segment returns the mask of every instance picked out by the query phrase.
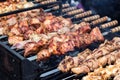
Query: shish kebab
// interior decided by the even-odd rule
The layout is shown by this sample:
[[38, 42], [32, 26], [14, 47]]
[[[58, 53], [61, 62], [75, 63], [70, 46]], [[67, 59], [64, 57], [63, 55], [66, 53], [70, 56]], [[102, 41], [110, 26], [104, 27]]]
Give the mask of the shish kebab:
[[[63, 34], [72, 30], [72, 31], [75, 31], [80, 28], [80, 29], [87, 29], [88, 28], [88, 31], [89, 31], [90, 27], [89, 27], [89, 23], [84, 23], [84, 22], [81, 23], [78, 25], [75, 24], [75, 25], [72, 25], [70, 28], [64, 27], [58, 30], [57, 34]], [[94, 21], [91, 23], [94, 25], [95, 24], [101, 23], [107, 21], [108, 20], [108, 17], [104, 17]], [[110, 25], [113, 26], [119, 23], [116, 20], [111, 22]], [[48, 35], [53, 33], [48, 33]], [[88, 27], [84, 27], [84, 26], [88, 26]], [[83, 26], [82, 28], [81, 26]], [[100, 28], [102, 28], [102, 26]], [[53, 35], [54, 37], [55, 35]], [[72, 28], [72, 29], [69, 29]], [[83, 31], [80, 31], [83, 32]], [[46, 35], [47, 38], [47, 35]], [[52, 35], [51, 36], [52, 37]], [[107, 26], [106, 26], [107, 27]], [[81, 27], [81, 28], [80, 27]], [[16, 48], [17, 48], [17, 47]], [[19, 48], [18, 49], [19, 49]]]
[[[80, 70], [81, 72], [81, 67], [80, 69], [79, 67], [77, 68], [74, 67], [78, 65], [77, 64], [79, 65], [77, 62], [82, 63], [82, 59], [81, 61], [80, 59], [75, 57], [75, 59], [71, 59], [71, 57], [67, 57], [69, 58], [66, 60], [65, 61], [70, 60], [69, 61], [71, 62], [69, 63], [68, 61], [68, 65], [67, 67], [66, 65], [64, 69], [64, 66], [61, 66], [63, 61], [63, 65], [65, 65], [66, 62], [66, 64], [67, 66], [67, 63], [66, 61], [64, 64], [64, 60], [61, 62], [59, 66], [59, 69], [56, 69], [50, 71], [42, 74], [41, 73], [40, 77], [44, 77], [52, 74], [56, 72], [61, 71], [59, 70], [61, 67], [61, 70], [65, 71], [63, 72], [68, 71], [70, 70], [68, 69], [73, 68], [71, 70], [73, 71], [71, 72], [77, 73], [75, 74], [80, 73], [81, 73]], [[92, 62], [94, 57], [99, 58], [100, 56], [104, 56], [104, 55], [104, 51], [102, 55], [102, 53], [100, 54], [95, 54], [93, 53], [94, 51], [92, 53], [94, 54], [89, 56], [87, 55], [91, 54], [91, 52], [90, 50], [87, 50], [87, 52], [83, 52], [83, 53], [79, 55], [80, 58], [80, 55], [82, 55], [81, 58], [81, 59], [86, 56], [87, 57], [88, 56], [88, 60], [83, 61], [83, 64], [86, 63], [86, 64], [91, 62], [88, 61], [92, 59]], [[112, 32], [113, 33], [119, 31], [120, 31], [120, 26], [119, 26], [117, 27], [116, 27], [110, 30], [110, 34]], [[115, 43], [114, 44], [112, 45], [109, 45], [113, 43], [112, 42], [111, 40], [111, 43], [108, 42], [109, 43], [108, 47], [112, 49], [113, 50], [116, 50], [114, 49], [119, 48], [119, 46], [112, 48], [113, 46], [114, 45], [115, 46]], [[118, 42], [119, 44], [120, 38], [115, 38], [113, 39], [114, 43], [116, 40], [116, 46]], [[110, 49], [108, 52], [107, 50], [108, 48], [103, 47], [103, 49], [105, 48], [107, 52], [105, 52], [106, 55], [109, 55]], [[97, 51], [100, 52], [98, 51], [102, 49], [102, 48], [100, 49], [95, 50], [97, 53]], [[75, 62], [72, 60], [77, 60]], [[82, 69], [82, 70], [88, 70], [86, 69]], [[101, 45], [102, 46], [105, 44]], [[76, 63], [75, 65], [73, 64]], [[72, 75], [75, 76], [77, 75]], [[81, 65], [82, 65], [81, 63], [80, 66]], [[95, 63], [94, 65], [96, 65]], [[104, 36], [104, 33], [103, 34]]]
[[[64, 57], [66, 58], [62, 60], [58, 67], [60, 71], [61, 70], [62, 72], [66, 72], [71, 71], [69, 70], [75, 67], [77, 67], [81, 64], [85, 62], [84, 61], [92, 58], [96, 58], [96, 59], [100, 57], [108, 54], [113, 51], [117, 49], [120, 49], [120, 45], [118, 44], [119, 38], [118, 39], [116, 38], [112, 39], [114, 40], [108, 41], [107, 40], [102, 44], [97, 48], [98, 49], [93, 50], [93, 52], [90, 50], [88, 49], [80, 53], [79, 53], [77, 57], [69, 57], [71, 56]], [[73, 65], [70, 65], [71, 64]]]
[[[80, 29], [82, 34], [83, 31], [89, 31], [90, 27], [85, 26], [87, 27], [81, 27]], [[41, 42], [40, 46], [41, 45], [45, 44], [43, 42], [47, 43], [44, 41], [40, 40], [39, 43]], [[33, 49], [28, 47], [26, 48], [30, 48], [25, 52], [27, 53], [31, 50], [29, 49]], [[115, 21], [114, 20], [112, 24], [114, 24], [114, 21], [116, 25], [117, 22]], [[18, 43], [16, 47], [20, 45]], [[46, 41], [48, 41], [47, 39]], [[34, 42], [33, 44], [35, 44]], [[36, 45], [38, 45], [37, 43]], [[111, 24], [111, 26], [112, 26], [112, 25]], [[79, 29], [79, 26], [78, 27]], [[28, 42], [28, 44], [29, 44], [29, 43]], [[31, 45], [31, 44], [30, 43], [30, 45]], [[34, 49], [34, 46], [33, 47]]]
[[[120, 49], [117, 49], [113, 51], [108, 54], [107, 54], [102, 57], [95, 59], [97, 58], [91, 58], [83, 62], [85, 63], [81, 64], [77, 67], [72, 68], [71, 71], [76, 74], [87, 73], [91, 71], [95, 71], [93, 70], [96, 69], [100, 67], [101, 66], [105, 66], [106, 64], [110, 64], [115, 62], [116, 60], [120, 58]], [[118, 44], [120, 44], [119, 42], [118, 40]], [[119, 38], [118, 37], [118, 39], [119, 39]], [[104, 52], [103, 51], [103, 53], [104, 53]]]
[[[29, 41], [26, 45], [25, 49], [25, 53], [27, 53], [24, 55], [30, 55], [32, 53], [36, 52], [40, 46], [38, 44], [40, 44], [40, 45], [42, 44], [38, 42], [38, 43], [37, 45], [36, 43], [32, 43], [30, 42], [29, 44]], [[82, 32], [84, 31], [82, 30], [87, 31], [89, 30], [89, 26], [87, 29], [86, 26], [84, 30], [84, 26], [82, 29], [81, 27], [81, 32]], [[113, 21], [111, 26], [114, 25], [116, 25], [116, 21]], [[49, 48], [51, 44], [52, 48], [53, 47], [51, 43], [50, 42]], [[61, 36], [63, 36], [63, 40], [65, 36], [62, 35]], [[33, 44], [32, 47], [29, 45]], [[65, 53], [66, 51], [65, 52], [63, 51], [62, 53]], [[52, 43], [54, 44], [54, 40]], [[53, 37], [51, 40], [54, 39]], [[60, 36], [58, 38], [59, 39]], [[61, 38], [60, 40], [62, 40]], [[61, 41], [60, 43], [62, 43]], [[110, 23], [111, 23], [111, 22], [110, 21]], [[96, 30], [97, 30], [97, 29], [96, 28]], [[73, 31], [73, 33], [74, 33], [74, 32]], [[70, 32], [70, 34], [71, 34], [71, 33]], [[56, 36], [55, 37], [56, 39]], [[67, 38], [68, 37], [66, 37], [66, 38]], [[56, 41], [55, 40], [55, 42], [56, 42]], [[43, 42], [42, 41], [42, 43], [43, 43]], [[64, 43], [63, 44], [64, 46]], [[56, 54], [57, 54], [57, 53], [56, 52]]]
[[81, 79], [83, 80], [110, 80], [108, 79], [112, 80], [109, 78], [114, 77], [114, 80], [119, 80], [120, 78], [120, 59], [117, 59], [115, 63], [116, 64], [106, 66], [105, 68], [101, 67], [97, 69], [94, 70], [94, 72], [87, 73], [89, 74]]
[[13, 41], [13, 40], [12, 39], [12, 41]]
[[[66, 27], [67, 27], [66, 24], [69, 26], [70, 26], [69, 23], [71, 24], [71, 21], [67, 19], [65, 19], [61, 17], [56, 17], [56, 18], [53, 16], [48, 14], [47, 19], [49, 17], [53, 17], [52, 20], [46, 19], [44, 22], [44, 26], [40, 26], [39, 27], [40, 23], [41, 23], [41, 25], [42, 25], [41, 21], [40, 22], [41, 19], [41, 17], [29, 19], [28, 16], [26, 21], [26, 17], [24, 20], [23, 18], [21, 22], [20, 20], [20, 25], [19, 23], [18, 25], [19, 21], [17, 22], [14, 17], [12, 17], [14, 18], [7, 21], [9, 25], [10, 24], [11, 24], [12, 21], [10, 20], [13, 20], [13, 24], [14, 22], [15, 24], [10, 26], [9, 29], [10, 27], [10, 34], [8, 34], [9, 36], [14, 35], [18, 36], [18, 38], [20, 34], [21, 35], [25, 34], [23, 35], [27, 34], [28, 36], [27, 32], [28, 31], [29, 34], [29, 31], [33, 31], [33, 33], [36, 26], [38, 27], [36, 30], [36, 31], [38, 34], [43, 32], [40, 31], [44, 30], [45, 27], [46, 31], [45, 32], [49, 31], [48, 32], [52, 31], [50, 30], [55, 31], [64, 26], [64, 22]], [[0, 27], [1, 31], [1, 35], [2, 33], [3, 35], [5, 30], [3, 29], [9, 28], [3, 25], [3, 27]], [[51, 29], [52, 26], [53, 26], [55, 27]], [[51, 26], [51, 23], [55, 23], [53, 24]], [[28, 23], [29, 21], [30, 19], [30, 23]], [[42, 17], [44, 17], [43, 15]], [[43, 18], [42, 20], [44, 20]], [[50, 20], [50, 24], [49, 22]], [[27, 29], [27, 31], [25, 30]]]
[[[98, 19], [100, 16], [99, 15], [91, 16], [91, 17], [89, 17], [86, 19], [83, 20], [83, 21], [86, 21], [87, 20], [87, 21], [90, 21], [90, 20], [95, 20], [95, 19]], [[7, 20], [7, 23], [6, 24], [9, 24], [11, 27], [13, 24], [15, 24], [16, 20], [14, 17], [12, 19]], [[38, 23], [39, 22], [38, 19], [36, 19], [34, 18], [31, 20], [31, 23], [32, 25], [37, 25], [37, 24], [40, 24]], [[19, 25], [24, 27], [24, 26], [27, 26], [27, 23], [26, 20], [23, 19], [23, 20], [21, 20], [22, 22], [20, 22], [21, 24], [19, 24]], [[65, 22], [63, 24], [66, 23], [66, 25], [65, 26], [67, 25], [70, 26], [69, 23], [71, 23], [70, 20], [68, 20], [67, 19], [66, 20], [62, 18], [59, 18], [62, 19], [63, 22]], [[4, 29], [1, 29], [1, 33], [0, 34], [5, 34], [2, 32], [5, 31]], [[42, 30], [41, 28], [38, 28], [37, 32], [39, 32]], [[26, 13], [23, 14], [21, 14], [22, 15], [22, 17], [25, 17], [23, 15], [26, 15]], [[85, 15], [90, 15], [88, 13], [84, 13]], [[33, 14], [33, 13], [30, 13], [30, 15], [32, 14], [32, 15], [35, 15], [35, 13]], [[15, 30], [18, 31], [18, 32], [15, 32], [18, 33], [19, 32], [20, 33], [19, 30]], [[13, 27], [12, 32], [14, 30], [14, 27]], [[11, 20], [13, 21], [11, 24]], [[13, 25], [17, 27], [17, 25]], [[72, 13], [75, 12], [74, 10]], [[54, 18], [53, 18], [53, 21], [54, 21]], [[47, 21], [48, 22], [48, 20], [45, 21], [45, 22]], [[3, 25], [3, 26], [6, 26], [6, 25]], [[36, 12], [38, 12], [37, 10]], [[84, 17], [84, 15], [82, 17]], [[27, 27], [25, 27], [26, 29]], [[23, 30], [22, 32], [24, 32]], [[42, 13], [42, 10], [41, 10]], [[32, 11], [35, 12], [35, 11]], [[23, 21], [23, 20], [25, 20]], [[53, 25], [53, 26], [55, 26]], [[48, 29], [46, 28], [46, 29]], [[56, 30], [56, 28], [55, 29]], [[79, 11], [79, 10], [78, 11]], [[28, 12], [29, 13], [29, 12]], [[82, 13], [83, 14], [83, 13]], [[20, 15], [19, 15], [20, 16]], [[20, 17], [21, 18], [21, 17]], [[38, 17], [39, 18], [39, 17]], [[34, 20], [34, 21], [33, 21]], [[59, 21], [59, 20], [58, 20]], [[60, 24], [59, 25], [60, 25]], [[59, 28], [59, 27], [58, 28]], [[24, 30], [24, 29], [23, 29]]]
[[[96, 18], [95, 16], [94, 20]], [[14, 38], [16, 38], [15, 36]], [[98, 18], [98, 17], [97, 16], [97, 18]]]
[[[108, 19], [108, 17], [105, 17], [101, 18], [97, 20], [92, 22], [93, 23], [97, 23], [96, 24], [107, 21]], [[58, 30], [59, 35], [60, 34], [63, 33], [63, 35], [65, 31], [69, 31], [71, 29], [67, 27], [64, 27]], [[80, 26], [80, 25], [75, 25], [77, 24], [73, 25], [70, 27], [74, 29], [71, 30], [75, 30], [75, 28], [79, 28]], [[66, 22], [65, 25], [70, 25], [71, 22], [68, 21], [68, 23], [66, 19], [66, 21], [64, 20], [62, 21]], [[49, 35], [50, 34], [52, 38], [52, 34], [54, 36], [55, 33], [54, 32], [52, 33], [47, 34]], [[93, 16], [94, 18], [91, 20], [99, 18], [98, 16], [97, 18]], [[85, 23], [81, 23], [81, 24], [82, 27], [83, 26], [85, 25], [82, 25], [83, 24]], [[38, 32], [40, 32], [39, 28], [37, 31]], [[115, 25], [117, 23], [116, 21]], [[29, 36], [29, 34], [26, 35]], [[31, 33], [30, 37], [32, 35]], [[11, 42], [12, 41], [8, 42], [11, 43]], [[13, 30], [12, 31], [14, 34]], [[47, 36], [46, 34], [45, 36]], [[13, 38], [15, 39], [15, 37]], [[96, 16], [96, 15], [95, 14], [95, 16]], [[88, 23], [87, 22], [87, 24], [88, 24]], [[93, 24], [93, 25], [94, 25], [95, 24]], [[13, 27], [13, 29], [14, 29], [14, 28]], [[29, 31], [28, 30], [28, 32], [29, 32]], [[24, 35], [25, 35], [25, 34], [24, 33]], [[33, 35], [34, 37], [34, 34]], [[12, 38], [11, 37], [11, 39], [12, 39]], [[35, 37], [35, 39], [36, 39], [36, 38]], [[14, 40], [14, 41], [15, 41], [16, 40]]]
[[[15, 29], [17, 28], [15, 28], [13, 27], [12, 31], [14, 34], [14, 31], [17, 33], [20, 31]], [[23, 27], [25, 26], [27, 26], [26, 21], [22, 21], [24, 22], [20, 24], [22, 26], [21, 24], [24, 24]], [[0, 28], [1, 32], [1, 34], [5, 34], [2, 32], [5, 31], [1, 26], [1, 30]], [[13, 25], [15, 21], [16, 22], [14, 19], [14, 16], [13, 19], [11, 19], [7, 21], [10, 22], [12, 20], [13, 20], [13, 24], [12, 22]], [[99, 16], [97, 17], [93, 16], [93, 20], [99, 18]], [[35, 22], [32, 22], [32, 24], [36, 24], [36, 20], [37, 19], [34, 19], [31, 21], [35, 20]], [[67, 22], [64, 20], [62, 20], [68, 24], [66, 25], [69, 25], [69, 21]], [[12, 23], [8, 23], [10, 26], [11, 24]], [[25, 30], [27, 29], [22, 29]], [[13, 37], [16, 38], [17, 38], [17, 37]], [[19, 31], [17, 32], [15, 31]], [[37, 12], [38, 12], [38, 11], [37, 10]], [[32, 14], [32, 13], [31, 12], [31, 14]], [[62, 19], [63, 19], [63, 18], [62, 17]], [[88, 17], [88, 19], [89, 19], [89, 18]], [[106, 19], [107, 19], [107, 18], [106, 17]], [[38, 24], [38, 21], [37, 22]], [[4, 25], [3, 24], [3, 26], [4, 26]], [[27, 27], [25, 27], [25, 28], [26, 28]], [[60, 31], [60, 30], [59, 29], [59, 31]], [[62, 30], [61, 29], [61, 31], [62, 31]], [[28, 34], [27, 33], [27, 35], [28, 35]], [[20, 37], [18, 37], [18, 38], [19, 38]]]
[[26, 8], [33, 7], [35, 5], [31, 2], [25, 2], [27, 1], [19, 2], [15, 3], [17, 2], [12, 2], [11, 0], [8, 2], [1, 2], [0, 5], [0, 14], [7, 13], [8, 12], [17, 10]]
[[[46, 42], [44, 41], [46, 43], [47, 43], [49, 49], [53, 49], [52, 48], [56, 51], [53, 51], [54, 55], [56, 52], [56, 55], [58, 51], [58, 53], [60, 52], [55, 49], [57, 49], [57, 45], [59, 45], [59, 48], [61, 46], [61, 49], [60, 50], [63, 55], [65, 52], [68, 52], [63, 50], [63, 51], [61, 50], [66, 48], [63, 48], [62, 47], [63, 45], [65, 47], [65, 43], [67, 46], [69, 41], [73, 41], [73, 44], [75, 40], [76, 42], [75, 41], [76, 44], [72, 46], [74, 47], [79, 47], [80, 45], [79, 46], [79, 41], [78, 41], [80, 37], [77, 35], [81, 35], [84, 34], [90, 30], [90, 28], [87, 24], [85, 28], [84, 26], [79, 28], [78, 29], [78, 30], [71, 32], [67, 32], [67, 33], [63, 35], [61, 34], [57, 36], [52, 37], [52, 39], [50, 39], [50, 40]], [[31, 49], [33, 48], [29, 48], [30, 46], [29, 42], [28, 44], [25, 45], [25, 54], [27, 55], [32, 53], [29, 53], [31, 51], [32, 52]], [[112, 25], [110, 26], [115, 25], [116, 25], [116, 21], [112, 21], [111, 23], [110, 21], [110, 25], [112, 22]], [[43, 40], [42, 43], [40, 40], [40, 42], [38, 42], [38, 44], [35, 45], [41, 44], [39, 45], [43, 45]], [[98, 32], [98, 34], [100, 34], [98, 29], [97, 28], [93, 30], [93, 33], [96, 29]], [[91, 30], [91, 34], [92, 36], [92, 32]], [[76, 38], [76, 40], [73, 39]], [[107, 26], [108, 28], [108, 25]], [[72, 38], [73, 37], [75, 38]], [[66, 40], [68, 41], [65, 41]], [[33, 47], [34, 49], [34, 46]], [[68, 50], [69, 52], [69, 49]], [[34, 53], [34, 50], [33, 51]]]
[[[45, 49], [40, 50], [37, 55], [37, 60], [39, 61], [47, 58], [50, 57], [50, 51], [52, 55], [53, 54], [57, 55], [55, 54], [59, 55], [64, 54], [69, 51], [73, 51], [75, 47], [81, 48], [79, 47], [85, 47], [89, 45], [93, 42], [96, 41], [94, 42], [99, 41], [103, 41], [104, 39], [99, 29], [99, 27], [98, 29], [97, 27], [93, 29], [90, 33], [91, 34], [84, 33], [80, 34], [79, 32], [77, 33], [72, 34], [72, 31], [69, 36], [69, 32], [68, 34], [66, 37], [64, 36], [63, 41], [61, 36], [61, 41], [51, 40], [53, 41], [49, 43], [51, 44]], [[99, 36], [97, 36], [98, 33]], [[68, 41], [67, 39], [68, 37]], [[87, 41], [86, 39], [87, 37]], [[82, 30], [81, 31], [82, 33]]]
[[[67, 19], [65, 19], [61, 17], [56, 17], [55, 19], [54, 16], [49, 15], [48, 17], [51, 17], [52, 18], [52, 20], [47, 19], [46, 21], [45, 20], [43, 24], [44, 24], [44, 26], [49, 26], [45, 28], [48, 29], [50, 28], [50, 26], [55, 26], [55, 29], [52, 30], [52, 31], [56, 31], [57, 30], [57, 28], [62, 28], [60, 26], [63, 26], [64, 24], [66, 24], [65, 26], [67, 25], [67, 26], [71, 26], [68, 24], [71, 23], [71, 21]], [[41, 23], [39, 22], [39, 16], [38, 19], [37, 18], [33, 18], [33, 19], [32, 18], [30, 22], [31, 22], [31, 25], [39, 25]], [[28, 25], [27, 22], [26, 22], [27, 20], [25, 20], [23, 19], [22, 22], [20, 22], [21, 24], [18, 24], [22, 26], [27, 26]], [[8, 23], [7, 24], [10, 24], [11, 26], [12, 24], [10, 24], [11, 22], [10, 22], [12, 20], [15, 22], [13, 24], [15, 24], [16, 21], [15, 20], [13, 16], [13, 19], [7, 20]], [[37, 29], [37, 32], [39, 32], [43, 30], [40, 28]], [[52, 24], [54, 22], [59, 24], [53, 24], [53, 25], [48, 24], [51, 23], [51, 21], [52, 21]], [[33, 13], [30, 13], [34, 15]], [[44, 19], [42, 19], [43, 21]], [[57, 20], [57, 22], [55, 22]], [[60, 20], [62, 20], [62, 22]], [[59, 27], [57, 25], [59, 25]], [[16, 25], [13, 25], [16, 26]], [[65, 21], [65, 20], [67, 20]], [[61, 24], [61, 23], [63, 23]], [[33, 11], [34, 12], [34, 11]], [[28, 16], [29, 16], [29, 15]], [[53, 18], [52, 17], [53, 17]], [[41, 19], [40, 19], [41, 20]], [[24, 20], [24, 21], [23, 20]], [[38, 23], [39, 22], [39, 23]], [[41, 24], [42, 25], [42, 24]], [[57, 27], [57, 28], [56, 28]], [[51, 30], [51, 29], [50, 30]]]
[[[52, 46], [49, 47], [48, 45], [48, 48], [40, 50], [37, 55], [37, 60], [40, 61], [48, 58], [52, 55], [50, 54], [58, 55], [65, 54], [65, 52], [70, 51], [72, 51], [74, 48], [76, 46], [76, 47], [80, 47], [84, 46], [84, 47], [91, 44], [93, 39], [94, 42], [95, 41], [100, 40], [101, 41], [105, 40], [104, 39], [98, 28], [97, 27], [95, 28], [91, 31], [91, 34], [87, 34], [87, 33], [81, 35], [85, 35], [86, 36], [81, 36], [80, 34], [80, 37], [78, 33], [78, 37], [76, 41], [79, 41], [77, 42], [78, 44], [75, 44], [75, 46], [74, 46], [70, 45], [69, 44], [69, 48], [67, 44], [67, 47], [63, 46], [63, 48], [61, 49], [62, 46], [60, 46], [66, 44], [64, 43], [68, 44], [68, 42], [71, 43], [69, 42], [73, 42], [74, 43], [74, 39], [71, 39], [70, 41], [66, 42], [59, 42], [63, 44], [59, 44], [59, 46], [56, 46], [57, 45], [50, 47]], [[54, 49], [52, 50], [57, 52], [50, 53], [49, 50], [53, 51], [50, 49]], [[114, 29], [112, 29], [112, 31], [120, 28], [118, 27]], [[84, 40], [86, 38], [91, 40], [87, 40], [89, 41]], [[82, 41], [79, 43], [80, 39]], [[82, 39], [84, 42], [83, 44]], [[99, 36], [96, 35], [99, 34]], [[90, 38], [91, 36], [92, 38], [92, 39]], [[29, 58], [30, 59], [33, 57]], [[89, 35], [89, 39], [88, 37]], [[57, 47], [57, 49], [55, 48]]]

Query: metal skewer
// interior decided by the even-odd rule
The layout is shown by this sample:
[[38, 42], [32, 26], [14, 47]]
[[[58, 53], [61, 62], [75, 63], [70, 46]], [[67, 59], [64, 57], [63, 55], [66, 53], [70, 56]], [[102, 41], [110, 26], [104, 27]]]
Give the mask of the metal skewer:
[[7, 37], [5, 34], [4, 36], [0, 36], [0, 39], [8, 38]]
[[53, 74], [60, 71], [60, 70], [56, 68], [57, 69], [54, 69], [48, 72], [41, 74], [40, 77], [45, 77], [49, 75]]
[[73, 77], [77, 76], [77, 74], [73, 74], [73, 75], [67, 77], [61, 80], [66, 80]]

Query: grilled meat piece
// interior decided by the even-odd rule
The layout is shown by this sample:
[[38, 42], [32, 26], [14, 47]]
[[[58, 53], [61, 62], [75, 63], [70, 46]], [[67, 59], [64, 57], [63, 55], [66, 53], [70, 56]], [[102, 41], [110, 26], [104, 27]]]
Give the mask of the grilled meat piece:
[[17, 23], [17, 18], [15, 17], [13, 17], [11, 18], [6, 21], [9, 26], [11, 26]]
[[9, 36], [8, 39], [9, 44], [11, 44], [12, 45], [20, 42], [23, 41], [23, 37], [19, 36]]
[[27, 20], [22, 20], [21, 22], [20, 20], [19, 27], [20, 31], [21, 29], [22, 34], [23, 34], [29, 30], [30, 30], [29, 25]]
[[39, 51], [37, 57], [38, 59], [37, 60], [39, 61], [47, 59], [51, 56], [51, 52], [50, 54], [48, 49], [44, 49], [44, 50]]
[[30, 40], [25, 40], [18, 43], [14, 44], [13, 45], [11, 48], [22, 49], [24, 49], [26, 43], [27, 44], [29, 42], [33, 42]]
[[9, 34], [7, 35], [11, 36], [15, 35], [20, 36], [22, 35], [20, 28], [19, 29], [18, 24], [16, 24], [14, 25], [9, 27]]
[[35, 42], [29, 42], [25, 44], [25, 51], [24, 56], [26, 57], [30, 55], [30, 54], [34, 54], [38, 52], [39, 51], [39, 47], [41, 47]]
[[[97, 27], [93, 29], [94, 30], [90, 32], [92, 33], [90, 33], [92, 37], [90, 38], [103, 41], [104, 39], [104, 38], [100, 31], [98, 27]], [[100, 36], [97, 36], [98, 35]], [[96, 37], [95, 38], [95, 36], [96, 36]]]
[[45, 20], [44, 23], [43, 23], [47, 31], [53, 32], [51, 31], [56, 31], [64, 26], [62, 25], [57, 17], [53, 17], [55, 18]]

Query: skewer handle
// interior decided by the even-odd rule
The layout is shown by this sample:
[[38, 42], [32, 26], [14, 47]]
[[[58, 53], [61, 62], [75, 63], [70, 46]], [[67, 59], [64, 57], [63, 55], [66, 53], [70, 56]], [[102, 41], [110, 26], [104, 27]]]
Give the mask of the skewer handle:
[[102, 23], [108, 20], [109, 19], [106, 15], [105, 17], [100, 18], [91, 22], [92, 25], [94, 25]]
[[118, 21], [117, 20], [113, 20], [113, 21], [106, 23], [100, 26], [101, 29], [102, 27], [102, 29], [114, 26], [118, 24]]
[[82, 19], [82, 21], [88, 22], [91, 21], [95, 20], [101, 17], [99, 16], [101, 15], [96, 15], [88, 17]]
[[76, 9], [78, 10], [74, 10], [66, 13], [68, 14], [66, 15], [72, 15], [83, 12], [85, 11], [82, 9]]
[[120, 31], [120, 26], [118, 26], [112, 29], [111, 30], [112, 34], [113, 33]]
[[66, 12], [76, 9], [76, 7], [68, 7], [70, 8], [63, 9], [62, 12]]
[[42, 5], [47, 4], [58, 1], [56, 0], [49, 0], [45, 1], [42, 1], [41, 4], [44, 4]]
[[[68, 4], [63, 4], [62, 6], [63, 8], [71, 6]], [[59, 9], [59, 6], [55, 6], [54, 8], [53, 6], [53, 10], [55, 10]]]
[[92, 11], [90, 10], [88, 11], [87, 11], [77, 15], [75, 15], [75, 18], [80, 18], [88, 16], [92, 14]]

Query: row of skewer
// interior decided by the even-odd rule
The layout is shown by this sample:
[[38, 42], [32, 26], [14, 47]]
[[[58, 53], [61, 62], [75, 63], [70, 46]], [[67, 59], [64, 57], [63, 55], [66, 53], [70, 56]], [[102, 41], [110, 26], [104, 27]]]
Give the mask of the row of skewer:
[[[29, 58], [26, 58], [31, 61], [34, 60], [40, 61], [48, 59], [50, 56], [55, 55], [62, 55], [68, 52], [69, 51], [73, 51], [75, 47], [80, 48], [85, 47], [91, 44], [91, 43], [100, 41], [104, 41], [104, 35], [108, 35], [110, 33], [114, 33], [120, 31], [120, 26], [113, 28], [106, 32], [101, 33], [100, 29], [108, 28], [109, 27], [116, 26], [119, 22], [116, 20], [108, 22], [106, 22], [110, 19], [106, 16], [101, 18], [100, 17], [99, 15], [94, 15], [93, 17], [92, 13], [92, 11], [88, 11], [84, 12], [84, 10], [80, 9], [68, 12], [64, 15], [69, 15], [78, 14], [71, 18], [82, 18], [82, 22], [78, 24], [73, 24], [71, 20], [69, 19], [66, 19], [62, 17], [56, 17], [49, 13], [45, 13], [42, 9], [26, 12], [20, 14], [12, 15], [8, 17], [3, 17], [0, 19], [1, 23], [0, 27], [1, 35], [7, 35], [8, 39], [8, 43], [12, 45], [11, 49], [24, 49], [24, 56]], [[74, 57], [67, 56], [64, 60], [62, 60], [58, 67], [59, 71], [66, 72], [71, 71], [76, 74], [87, 73], [91, 71], [96, 71], [100, 70], [94, 70], [96, 69], [107, 64], [111, 66], [111, 62], [116, 64], [112, 65], [113, 66], [115, 66], [119, 64], [119, 63], [118, 59], [120, 58], [120, 39], [119, 37], [115, 37], [114, 39], [110, 41], [106, 41], [93, 51], [92, 51], [88, 49]], [[92, 80], [88, 77], [91, 77], [93, 73], [96, 77], [98, 72], [94, 72], [89, 74], [82, 80]], [[105, 76], [104, 78], [102, 74], [100, 75], [102, 76], [100, 80], [105, 80], [110, 77], [110, 75], [106, 73], [107, 77]], [[112, 70], [119, 70], [118, 66], [117, 68], [112, 67]], [[101, 25], [97, 27], [95, 26], [102, 23], [105, 23]], [[0, 39], [7, 37], [5, 36], [1, 36]], [[29, 57], [29, 56], [34, 54], [36, 56]], [[82, 17], [90, 16], [88, 15], [92, 15], [89, 17], [85, 18]], [[119, 73], [115, 72], [114, 75], [118, 74]], [[113, 74], [113, 72], [110, 72], [110, 74]], [[95, 28], [92, 29], [93, 25]], [[105, 67], [108, 69], [110, 68]], [[118, 63], [114, 63], [116, 62], [118, 62]]]

